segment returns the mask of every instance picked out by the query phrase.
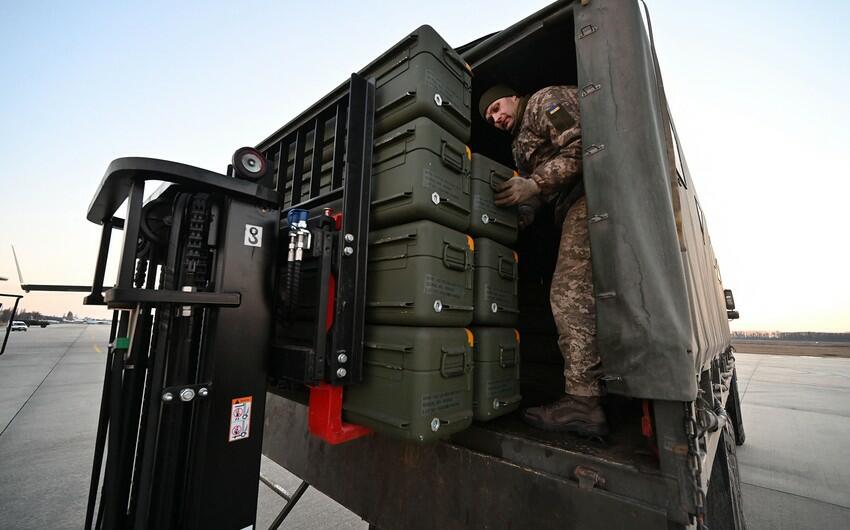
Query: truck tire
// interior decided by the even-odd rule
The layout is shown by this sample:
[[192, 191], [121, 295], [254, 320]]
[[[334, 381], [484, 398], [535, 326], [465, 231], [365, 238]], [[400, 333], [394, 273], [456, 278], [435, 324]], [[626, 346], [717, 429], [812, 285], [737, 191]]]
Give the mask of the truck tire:
[[726, 405], [726, 411], [733, 428], [735, 441], [736, 445], [740, 446], [744, 444], [746, 438], [741, 409], [741, 402], [737, 380], [737, 373], [734, 368], [730, 385], [729, 394]]
[[718, 529], [746, 530], [739, 470], [736, 454], [736, 446], [734, 429], [728, 422], [722, 432], [712, 468], [706, 499], [706, 526], [713, 530]]

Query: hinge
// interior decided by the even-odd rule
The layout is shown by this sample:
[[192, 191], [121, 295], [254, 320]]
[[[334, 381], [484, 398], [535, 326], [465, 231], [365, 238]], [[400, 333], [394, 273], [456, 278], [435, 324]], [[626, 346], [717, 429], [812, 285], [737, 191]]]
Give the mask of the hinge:
[[583, 466], [577, 466], [574, 471], [574, 475], [578, 481], [580, 490], [590, 490], [598, 486], [603, 489], [605, 485], [605, 479], [595, 470], [591, 468]]
[[591, 94], [596, 92], [601, 89], [601, 84], [591, 83], [583, 87], [580, 92], [581, 97], [586, 97]]
[[577, 36], [578, 39], [582, 39], [598, 31], [598, 26], [591, 24], [589, 24], [581, 28]]
[[603, 144], [591, 144], [588, 148], [584, 150], [584, 156], [587, 157], [594, 155], [606, 149], [606, 146]]

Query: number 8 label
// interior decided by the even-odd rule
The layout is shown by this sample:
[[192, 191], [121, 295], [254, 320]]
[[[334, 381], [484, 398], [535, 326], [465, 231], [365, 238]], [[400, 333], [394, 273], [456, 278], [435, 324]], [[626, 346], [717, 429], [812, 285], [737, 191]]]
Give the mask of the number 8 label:
[[244, 241], [244, 246], [261, 247], [262, 245], [262, 236], [263, 228], [259, 226], [246, 224], [245, 226]]

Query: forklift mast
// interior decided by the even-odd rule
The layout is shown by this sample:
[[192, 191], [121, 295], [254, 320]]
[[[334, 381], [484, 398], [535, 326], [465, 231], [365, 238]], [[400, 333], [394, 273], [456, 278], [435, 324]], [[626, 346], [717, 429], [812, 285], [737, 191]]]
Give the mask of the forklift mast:
[[[225, 175], [169, 161], [141, 158], [120, 158], [111, 163], [89, 209], [87, 219], [103, 226], [93, 285], [84, 303], [109, 307], [113, 314], [85, 527], [101, 529], [252, 528], [255, 523], [267, 382], [270, 366], [278, 377], [310, 388], [311, 432], [335, 444], [365, 434], [368, 430], [341, 422], [342, 387], [362, 379], [362, 342], [374, 105], [374, 82], [352, 74], [348, 91], [324, 112], [279, 143], [277, 157], [248, 148], [238, 149]], [[302, 202], [301, 177], [289, 180], [295, 192], [285, 205], [287, 157], [294, 146], [296, 165], [303, 164], [307, 132], [323, 131], [330, 117], [335, 118], [331, 189], [322, 194], [318, 184], [322, 163], [314, 163], [311, 188]], [[312, 270], [311, 280], [320, 290], [313, 334], [298, 342], [281, 338], [277, 332], [302, 318], [294, 313], [302, 284], [301, 265]], [[103, 288], [111, 230], [124, 229], [117, 279], [113, 288]], [[145, 184], [154, 179], [172, 184], [145, 202]], [[312, 154], [322, 153], [322, 134], [313, 134]], [[127, 201], [125, 221], [114, 214]]]

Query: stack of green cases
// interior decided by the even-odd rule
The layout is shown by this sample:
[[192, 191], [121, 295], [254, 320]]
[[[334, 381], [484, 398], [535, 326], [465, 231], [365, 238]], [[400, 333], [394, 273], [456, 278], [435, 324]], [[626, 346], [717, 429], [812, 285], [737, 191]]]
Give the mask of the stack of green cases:
[[474, 263], [475, 267], [474, 280], [474, 311], [473, 324], [480, 326], [517, 326], [519, 313], [518, 286], [518, 257], [513, 250], [490, 239], [477, 237], [474, 241]]
[[503, 183], [515, 175], [513, 170], [480, 154], [471, 154], [472, 162], [471, 184], [470, 188], [472, 199], [469, 232], [473, 237], [484, 237], [492, 239], [506, 245], [512, 245], [516, 242], [518, 235], [517, 207], [496, 206], [495, 201], [495, 194]]
[[[367, 269], [366, 326], [363, 359], [363, 381], [344, 390], [344, 418], [392, 437], [428, 443], [467, 428], [473, 420], [473, 333], [464, 327], [472, 323], [474, 280], [472, 238], [466, 235], [470, 221], [471, 152], [466, 145], [471, 133], [471, 69], [429, 26], [422, 26], [359, 73], [375, 80], [375, 135], [371, 181], [371, 213]], [[329, 191], [332, 145], [326, 128], [320, 189]]]
[[367, 326], [364, 344], [364, 381], [345, 390], [344, 415], [348, 421], [367, 426], [394, 437], [422, 442], [431, 442], [467, 428], [472, 422], [473, 352], [473, 334], [465, 328], [384, 326]]
[[373, 231], [369, 235], [369, 246], [366, 301], [366, 317], [368, 323], [414, 326], [466, 326], [471, 323], [473, 312], [473, 269], [472, 240], [467, 235], [430, 221], [419, 221]]
[[470, 156], [467, 146], [444, 129], [427, 118], [418, 118], [376, 139], [373, 154], [371, 221], [372, 228], [388, 226], [420, 219], [429, 219], [456, 230], [465, 231], [469, 228], [470, 212]]
[[507, 328], [475, 327], [471, 329], [474, 336], [474, 394], [473, 403], [474, 419], [478, 421], [487, 421], [511, 412], [517, 409], [521, 400], [520, 389], [520, 357], [519, 334], [515, 329]]

